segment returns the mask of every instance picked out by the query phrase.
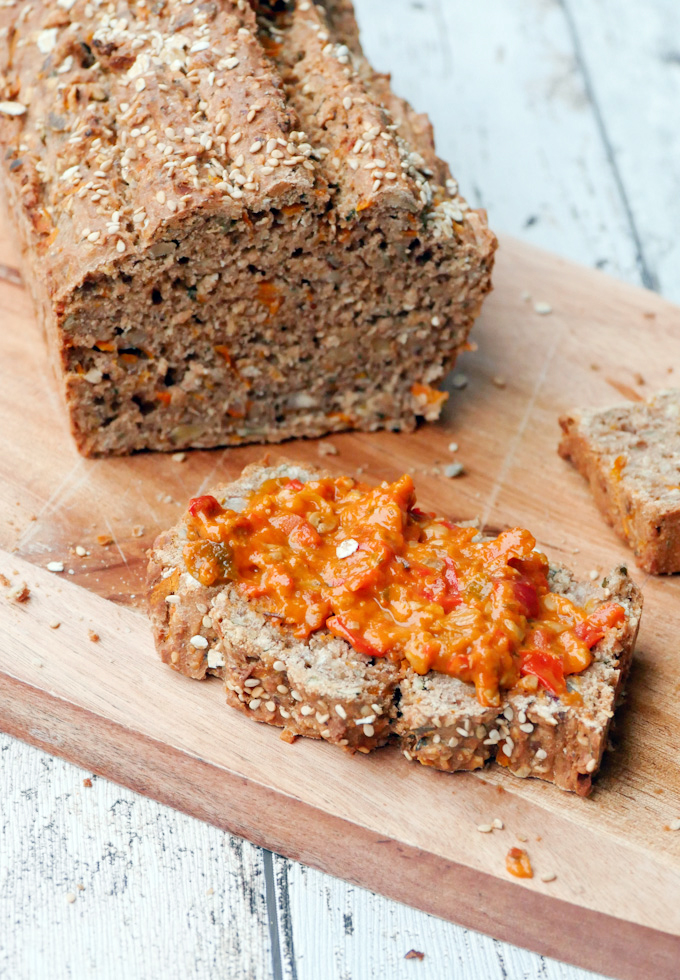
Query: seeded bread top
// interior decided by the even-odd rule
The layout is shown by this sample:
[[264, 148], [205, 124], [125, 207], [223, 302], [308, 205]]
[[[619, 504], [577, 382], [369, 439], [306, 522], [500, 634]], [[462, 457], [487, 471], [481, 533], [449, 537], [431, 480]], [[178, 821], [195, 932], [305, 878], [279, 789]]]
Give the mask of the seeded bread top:
[[585, 409], [571, 412], [560, 421], [566, 433], [577, 432], [587, 442], [589, 450], [594, 453], [637, 493], [666, 510], [680, 506], [680, 389], [661, 391], [648, 402], [621, 406], [603, 410]]
[[[362, 211], [389, 208], [415, 214], [436, 238], [460, 235], [474, 241], [483, 223], [457, 195], [456, 183], [440, 186], [448, 171], [430, 154], [426, 129], [407, 113], [361, 55], [350, 6], [343, 0], [330, 3], [330, 22], [320, 6], [301, 0], [283, 22], [260, 3], [260, 22], [246, 0], [196, 2], [133, 0], [46, 0], [34, 4], [5, 3], [0, 11], [0, 131], [10, 196], [21, 204], [23, 238], [37, 256], [51, 297], [64, 297], [90, 274], [104, 272], [163, 238], [170, 238], [187, 216], [207, 212], [240, 221], [244, 213], [299, 203], [323, 212], [330, 200], [337, 205], [337, 220], [362, 220]], [[425, 138], [425, 158], [416, 142], [418, 125]], [[401, 115], [397, 123], [388, 109]]]

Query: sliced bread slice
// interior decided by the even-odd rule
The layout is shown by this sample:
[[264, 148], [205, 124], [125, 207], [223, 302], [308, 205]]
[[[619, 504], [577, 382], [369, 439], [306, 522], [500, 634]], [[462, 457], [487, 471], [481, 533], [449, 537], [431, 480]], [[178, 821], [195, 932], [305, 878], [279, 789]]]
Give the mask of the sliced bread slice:
[[[215, 672], [224, 678], [227, 702], [253, 719], [284, 728], [284, 739], [300, 735], [322, 738], [348, 750], [368, 752], [397, 736], [405, 758], [444, 770], [477, 769], [493, 758], [520, 777], [536, 776], [586, 796], [607, 743], [607, 735], [617, 699], [630, 666], [641, 613], [642, 597], [624, 567], [617, 568], [598, 586], [577, 582], [565, 568], [551, 568], [551, 590], [571, 598], [579, 607], [614, 600], [625, 608], [625, 622], [609, 629], [593, 649], [594, 661], [584, 672], [569, 676], [570, 695], [562, 700], [542, 690], [532, 693], [506, 692], [499, 707], [486, 707], [479, 702], [474, 686], [433, 670], [422, 676], [385, 658], [372, 658], [356, 651], [350, 644], [323, 629], [304, 641], [244, 597], [232, 583], [206, 588], [187, 571], [182, 552], [188, 534], [185, 522], [158, 537], [149, 565], [150, 611], [157, 646], [163, 660], [176, 670], [198, 679]], [[304, 482], [324, 475], [311, 468], [283, 462], [275, 466], [249, 466], [235, 482], [210, 491], [229, 510], [243, 510], [248, 496], [267, 480], [284, 477]]]

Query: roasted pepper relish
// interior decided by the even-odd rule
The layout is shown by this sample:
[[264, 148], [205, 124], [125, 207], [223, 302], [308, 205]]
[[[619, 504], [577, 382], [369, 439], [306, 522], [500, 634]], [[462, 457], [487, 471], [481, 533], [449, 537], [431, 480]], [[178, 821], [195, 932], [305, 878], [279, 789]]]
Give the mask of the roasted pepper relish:
[[536, 541], [526, 529], [512, 528], [489, 540], [479, 540], [476, 529], [459, 526], [416, 508], [413, 481], [407, 474], [394, 483], [371, 487], [347, 477], [315, 479], [305, 483], [287, 478], [269, 480], [250, 496], [243, 511], [225, 510], [213, 496], [201, 496], [191, 501], [187, 518], [188, 536], [183, 555], [189, 572], [205, 586], [232, 581], [245, 598], [303, 639], [324, 628], [347, 641], [359, 653], [410, 665], [419, 675], [435, 670], [474, 684], [481, 704], [499, 705], [502, 691], [513, 688], [535, 691], [542, 688], [554, 696], [567, 696], [566, 676], [583, 671], [592, 661], [591, 649], [607, 630], [623, 622], [625, 610], [617, 603], [604, 603], [592, 609], [579, 608], [569, 598], [549, 591], [547, 557], [534, 550]]

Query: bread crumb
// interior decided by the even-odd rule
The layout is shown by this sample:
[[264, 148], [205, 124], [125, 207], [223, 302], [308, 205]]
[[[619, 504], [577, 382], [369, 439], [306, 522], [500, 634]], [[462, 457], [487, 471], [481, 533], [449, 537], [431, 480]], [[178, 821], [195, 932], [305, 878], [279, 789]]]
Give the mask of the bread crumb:
[[65, 897], [68, 904], [69, 903], [74, 903], [76, 900], [76, 894], [72, 892], [68, 892]]
[[56, 561], [48, 562], [46, 567], [48, 571], [56, 573], [60, 573], [64, 571], [64, 566], [63, 562]]
[[589, 572], [589, 577], [591, 581], [596, 581], [599, 576], [599, 572], [595, 569], [594, 569]]
[[422, 961], [426, 955], [423, 952], [412, 949], [406, 953], [404, 958], [408, 960], [415, 959]]
[[680, 831], [680, 819], [675, 819], [669, 823], [669, 830], [674, 831]]
[[7, 592], [7, 599], [14, 602], [23, 603], [27, 601], [30, 597], [30, 590], [25, 581], [18, 582]]
[[537, 314], [542, 315], [550, 315], [553, 311], [552, 306], [548, 303], [544, 301], [539, 301], [534, 304], [534, 310]]
[[75, 546], [75, 552], [79, 557], [83, 557], [88, 556], [89, 552], [81, 545]]
[[452, 379], [452, 383], [453, 387], [459, 390], [465, 388], [468, 384], [468, 379], [466, 375], [462, 373], [455, 373]]
[[0, 585], [1, 585], [5, 587], [9, 587], [10, 585], [10, 581], [4, 574], [0, 573]]
[[109, 534], [99, 534], [96, 539], [98, 544], [103, 547], [113, 544], [113, 537]]
[[551, 882], [555, 880], [557, 876], [554, 872], [548, 872], [540, 875], [540, 880], [545, 883]]
[[521, 299], [525, 302], [529, 302], [531, 299], [531, 294], [529, 291], [525, 290], [521, 293]]
[[296, 741], [299, 736], [287, 729], [284, 729], [280, 735], [280, 739], [287, 743], [292, 744]]
[[132, 536], [137, 537], [141, 537], [144, 532], [144, 525], [135, 525], [132, 529]]
[[78, 891], [83, 891], [85, 890], [85, 886], [81, 883], [78, 883], [77, 886], [76, 885]]
[[214, 893], [214, 888], [210, 887], [206, 890], [206, 896], [212, 896]]
[[56, 620], [52, 620], [48, 625], [50, 629], [58, 629], [61, 625], [60, 621]]
[[492, 383], [497, 387], [502, 389], [506, 387], [506, 380], [501, 376], [496, 375], [492, 379]]
[[494, 829], [498, 829], [500, 830], [504, 829], [504, 825], [503, 821], [499, 818], [495, 818], [493, 821], [493, 825]]
[[465, 471], [463, 464], [456, 462], [446, 466], [443, 471], [445, 476], [448, 478], [455, 478], [463, 475]]
[[88, 633], [88, 637], [90, 641], [95, 643], [100, 641], [100, 636], [96, 632], [89, 628]]
[[84, 778], [83, 781], [83, 786], [86, 788], [91, 788], [93, 784], [92, 785], [92, 780], [89, 778]]
[[188, 455], [184, 452], [175, 452], [171, 457], [174, 462], [181, 463], [185, 461]]
[[337, 447], [333, 444], [327, 441], [322, 441], [317, 444], [317, 451], [320, 456], [325, 456], [332, 455], [334, 456], [339, 454]]
[[459, 447], [457, 443], [455, 442], [451, 442], [448, 446], [448, 451], [452, 453], [456, 453], [458, 451]]

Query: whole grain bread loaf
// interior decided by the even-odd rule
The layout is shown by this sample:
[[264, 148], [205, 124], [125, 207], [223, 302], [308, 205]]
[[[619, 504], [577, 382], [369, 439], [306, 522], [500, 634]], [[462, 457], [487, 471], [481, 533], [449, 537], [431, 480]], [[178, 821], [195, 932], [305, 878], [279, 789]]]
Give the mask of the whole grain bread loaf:
[[454, 363], [489, 288], [495, 243], [482, 212], [468, 208], [445, 164], [436, 157], [429, 122], [392, 93], [388, 78], [375, 74], [362, 53], [351, 3], [346, 1], [269, 3], [241, 0], [112, 0], [41, 0], [0, 5], [0, 137], [4, 188], [22, 245], [24, 272], [60, 374], [75, 440], [83, 454], [99, 454], [272, 441], [345, 429], [412, 429], [418, 416], [435, 419], [446, 396], [432, 388]]
[[[616, 703], [631, 663], [642, 607], [641, 595], [623, 567], [615, 569], [600, 584], [576, 582], [567, 570], [557, 567], [551, 570], [551, 590], [583, 606], [590, 601], [615, 600], [625, 608], [624, 624], [609, 630], [593, 649], [594, 661], [583, 673], [569, 676], [569, 688], [581, 697], [564, 700], [541, 693], [506, 693], [499, 707], [484, 707], [477, 698], [474, 686], [432, 670], [424, 676], [382, 658], [370, 658], [324, 629], [312, 635], [309, 643], [296, 639], [290, 630], [280, 627], [230, 584], [205, 588], [187, 571], [182, 554], [188, 531], [184, 520], [159, 537], [150, 555], [148, 574], [150, 616], [156, 644], [162, 659], [175, 670], [199, 679], [213, 672], [224, 678], [227, 702], [253, 719], [284, 728], [284, 738], [300, 735], [322, 738], [352, 751], [367, 752], [397, 738], [406, 759], [447, 771], [476, 769], [493, 759], [520, 777], [534, 776], [553, 782], [561, 788], [586, 795], [601, 761]], [[266, 480], [284, 477], [303, 482], [324, 475], [315, 470], [284, 461], [274, 466], [250, 466], [237, 481], [210, 491], [225, 508], [242, 511], [249, 496]]]
[[652, 574], [680, 572], [680, 389], [661, 391], [648, 401], [605, 409], [582, 409], [569, 412], [560, 418], [563, 435], [559, 448], [560, 454], [571, 462], [588, 481], [597, 505], [613, 528], [631, 547], [641, 568]]

